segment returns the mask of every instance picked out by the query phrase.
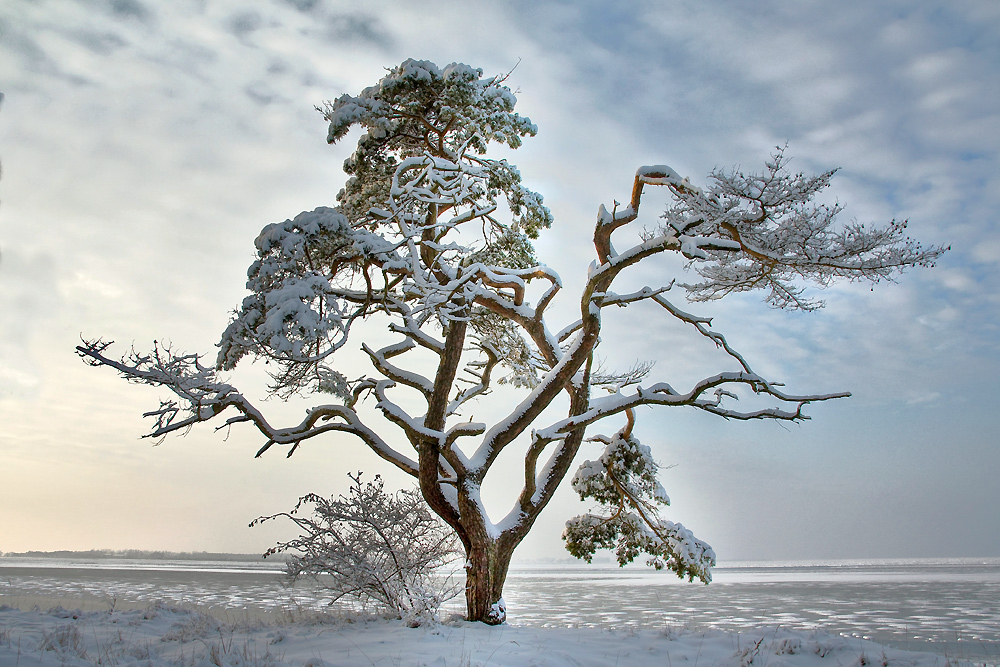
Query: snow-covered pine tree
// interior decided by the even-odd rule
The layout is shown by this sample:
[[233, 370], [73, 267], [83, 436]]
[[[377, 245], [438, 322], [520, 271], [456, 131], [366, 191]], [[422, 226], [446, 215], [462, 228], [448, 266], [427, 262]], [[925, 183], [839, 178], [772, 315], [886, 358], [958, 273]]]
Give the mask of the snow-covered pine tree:
[[[804, 405], [849, 394], [793, 395], [762, 376], [703, 318], [683, 311], [667, 294], [679, 291], [694, 301], [720, 298], [732, 292], [762, 290], [773, 307], [810, 310], [822, 304], [803, 297], [802, 279], [823, 285], [837, 279], [878, 281], [908, 266], [932, 264], [945, 248], [924, 248], [904, 235], [905, 222], [878, 228], [834, 225], [838, 208], [813, 205], [814, 196], [828, 186], [832, 172], [812, 177], [787, 172], [780, 148], [759, 174], [715, 172], [701, 189], [663, 165], [639, 167], [627, 206], [600, 207], [593, 233], [595, 256], [587, 271], [577, 320], [552, 324], [546, 314], [563, 287], [558, 275], [536, 259], [531, 240], [553, 223], [540, 195], [525, 187], [515, 166], [487, 156], [491, 143], [517, 148], [537, 128], [514, 111], [515, 99], [502, 76], [484, 78], [481, 70], [457, 63], [442, 69], [427, 61], [407, 60], [357, 96], [344, 95], [320, 108], [330, 124], [328, 140], [335, 144], [355, 125], [365, 130], [344, 169], [350, 176], [334, 208], [320, 208], [265, 227], [256, 241], [258, 257], [249, 270], [249, 295], [222, 337], [215, 367], [202, 365], [199, 356], [157, 347], [149, 354], [133, 352], [117, 360], [106, 355], [108, 343], [92, 340], [76, 348], [89, 364], [114, 367], [129, 381], [166, 387], [177, 396], [149, 414], [156, 420], [149, 436], [160, 437], [227, 412], [226, 425], [250, 422], [267, 438], [257, 456], [277, 445], [294, 452], [302, 441], [334, 433], [353, 435], [388, 462], [417, 479], [425, 502], [456, 532], [466, 552], [468, 619], [500, 624], [507, 614], [501, 593], [511, 557], [572, 467], [590, 426], [643, 405], [686, 406], [732, 419], [802, 420]], [[654, 511], [667, 498], [652, 480], [653, 462], [628, 429], [613, 437], [591, 436], [607, 448], [599, 463], [587, 462], [575, 481], [578, 492], [607, 506], [613, 515], [575, 519], [567, 527], [568, 548], [584, 558], [600, 547], [616, 546], [623, 562], [646, 550], [656, 565], [708, 581], [714, 555], [682, 526], [660, 520]], [[650, 363], [619, 373], [602, 373], [593, 366], [605, 308], [653, 305], [661, 315], [686, 323], [728, 354], [733, 366], [679, 390], [660, 378], [650, 380]], [[232, 368], [247, 355], [269, 361], [275, 394], [326, 394], [340, 402], [319, 404], [298, 425], [275, 428], [246, 397], [216, 374]], [[527, 440], [521, 489], [512, 507], [496, 522], [488, 515], [479, 494], [499, 455], [523, 435]], [[698, 283], [661, 285], [627, 293], [614, 292], [616, 279], [630, 267], [671, 252], [683, 255], [701, 278]], [[382, 320], [399, 341], [378, 349], [361, 345], [372, 365], [370, 375], [350, 381], [336, 366], [333, 356], [347, 343], [354, 323]], [[488, 424], [470, 420], [469, 406], [500, 382], [523, 391], [505, 416]], [[674, 199], [657, 228], [635, 228], [643, 191], [648, 185], [666, 188]], [[766, 408], [740, 412], [732, 401], [741, 387], [773, 402]], [[359, 408], [367, 400], [398, 430], [385, 435], [366, 422]], [[403, 408], [399, 391], [417, 392], [422, 404], [417, 412]], [[429, 371], [419, 361], [421, 354], [433, 359]], [[550, 416], [557, 405], [563, 416], [548, 423]]]

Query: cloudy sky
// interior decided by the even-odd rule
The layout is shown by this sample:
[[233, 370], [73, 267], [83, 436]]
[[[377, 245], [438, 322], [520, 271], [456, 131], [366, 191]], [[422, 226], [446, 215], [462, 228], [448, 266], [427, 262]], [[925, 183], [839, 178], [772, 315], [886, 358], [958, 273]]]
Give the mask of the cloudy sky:
[[[813, 407], [804, 424], [732, 423], [682, 410], [642, 411], [637, 433], [666, 467], [661, 477], [674, 502], [666, 518], [683, 522], [727, 560], [971, 556], [1000, 556], [1000, 380], [1000, 225], [1000, 5], [993, 0], [803, 0], [626, 2], [338, 2], [334, 0], [36, 0], [0, 5], [0, 390], [0, 551], [121, 548], [256, 552], [288, 533], [279, 526], [248, 529], [251, 518], [289, 508], [303, 492], [341, 492], [348, 471], [388, 472], [354, 440], [312, 442], [289, 460], [278, 454], [252, 458], [262, 439], [251, 429], [216, 433], [209, 425], [152, 446], [141, 413], [156, 407], [161, 391], [128, 385], [106, 369], [87, 368], [73, 353], [81, 334], [147, 349], [155, 339], [209, 355], [243, 294], [255, 236], [262, 226], [335, 201], [349, 145], [328, 146], [316, 103], [376, 83], [385, 69], [409, 57], [479, 66], [488, 74], [508, 72], [522, 112], [540, 129], [513, 157], [529, 186], [543, 193], [557, 221], [538, 243], [539, 255], [564, 277], [567, 318], [592, 255], [589, 240], [599, 204], [627, 200], [637, 166], [666, 163], [698, 184], [715, 168], [758, 168], [776, 145], [788, 143], [793, 169], [811, 172], [841, 168], [827, 199], [845, 204], [844, 220], [910, 219], [910, 233], [926, 243], [953, 245], [936, 269], [909, 271], [896, 284], [835, 286], [818, 294], [828, 306], [815, 314], [774, 312], [755, 294], [690, 309], [707, 315], [760, 372], [800, 393], [851, 390], [853, 398]], [[610, 364], [655, 358], [657, 378], [679, 383], [728, 369], [725, 360], [653, 311], [634, 308], [608, 314], [602, 353]], [[560, 526], [583, 507], [564, 489], [518, 553], [522, 558], [561, 557]], [[233, 380], [255, 399], [265, 396], [260, 368], [239, 369]], [[264, 402], [275, 421], [297, 422], [307, 402]], [[678, 276], [676, 264], [646, 267], [635, 280], [658, 285]], [[497, 479], [484, 492], [502, 517], [509, 488]], [[650, 225], [666, 200], [651, 198], [644, 208]]]

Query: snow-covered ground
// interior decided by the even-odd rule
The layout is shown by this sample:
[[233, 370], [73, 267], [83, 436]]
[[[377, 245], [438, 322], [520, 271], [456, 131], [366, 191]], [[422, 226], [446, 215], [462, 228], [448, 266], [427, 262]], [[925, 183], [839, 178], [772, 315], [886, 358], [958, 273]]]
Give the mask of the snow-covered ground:
[[862, 640], [814, 632], [793, 631], [771, 627], [737, 633], [714, 630], [677, 629], [612, 631], [593, 628], [544, 628], [508, 625], [495, 627], [455, 620], [432, 627], [408, 628], [399, 621], [380, 619], [346, 621], [304, 617], [269, 624], [232, 618], [222, 621], [199, 611], [155, 605], [144, 610], [75, 612], [58, 608], [47, 611], [26, 611], [0, 606], [0, 667], [81, 667], [89, 665], [152, 667], [175, 665], [195, 667], [364, 666], [553, 666], [707, 666], [794, 665], [823, 667], [912, 665], [919, 666], [983, 665], [983, 660], [897, 650]]

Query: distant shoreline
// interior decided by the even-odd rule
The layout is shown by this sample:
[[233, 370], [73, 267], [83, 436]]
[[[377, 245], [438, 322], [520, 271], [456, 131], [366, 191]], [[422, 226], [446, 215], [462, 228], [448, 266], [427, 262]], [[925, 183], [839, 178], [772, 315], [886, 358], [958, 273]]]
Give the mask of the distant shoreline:
[[[778, 560], [736, 559], [719, 562], [714, 571], [737, 570], [781, 569], [786, 570], [803, 568], [836, 570], [857, 568], [886, 567], [983, 566], [1000, 567], [1000, 556], [962, 556], [940, 557], [904, 557], [831, 559], [827, 558]], [[263, 553], [231, 553], [200, 551], [196, 552], [178, 552], [163, 550], [126, 549], [122, 550], [97, 549], [80, 551], [68, 550], [12, 552], [0, 552], [0, 560], [9, 558], [71, 560], [213, 561], [218, 562], [264, 562]], [[590, 564], [570, 557], [556, 558], [514, 559], [511, 567], [532, 569], [541, 567], [618, 568], [617, 563], [611, 555], [598, 554]], [[270, 556], [265, 562], [284, 562], [293, 554], [283, 554]], [[622, 569], [627, 571], [648, 569], [643, 563], [632, 563]]]
[[263, 554], [251, 554], [206, 552], [191, 552], [151, 551], [131, 549], [123, 550], [100, 549], [98, 550], [76, 551], [65, 550], [53, 551], [0, 552], [0, 558], [29, 558], [78, 559], [85, 558], [89, 559], [162, 560], [185, 560], [242, 561], [263, 560]]

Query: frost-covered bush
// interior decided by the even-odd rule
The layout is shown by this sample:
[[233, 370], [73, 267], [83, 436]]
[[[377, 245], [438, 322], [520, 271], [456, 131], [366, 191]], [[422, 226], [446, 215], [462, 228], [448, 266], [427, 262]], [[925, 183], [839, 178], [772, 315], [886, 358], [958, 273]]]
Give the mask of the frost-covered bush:
[[[363, 484], [359, 474], [349, 476], [353, 483], [347, 494], [329, 498], [308, 494], [300, 498], [293, 510], [255, 520], [250, 526], [279, 517], [290, 518], [303, 532], [296, 539], [280, 543], [266, 552], [265, 557], [283, 552], [293, 552], [286, 565], [286, 573], [292, 581], [306, 576], [320, 583], [331, 595], [331, 604], [341, 600], [353, 601], [364, 610], [395, 612], [412, 627], [437, 620], [437, 613], [442, 602], [458, 594], [460, 587], [454, 584], [448, 567], [462, 556], [456, 535], [432, 513], [417, 490], [402, 490], [392, 494], [385, 492], [380, 476]], [[313, 509], [306, 515], [300, 511], [309, 506]]]

